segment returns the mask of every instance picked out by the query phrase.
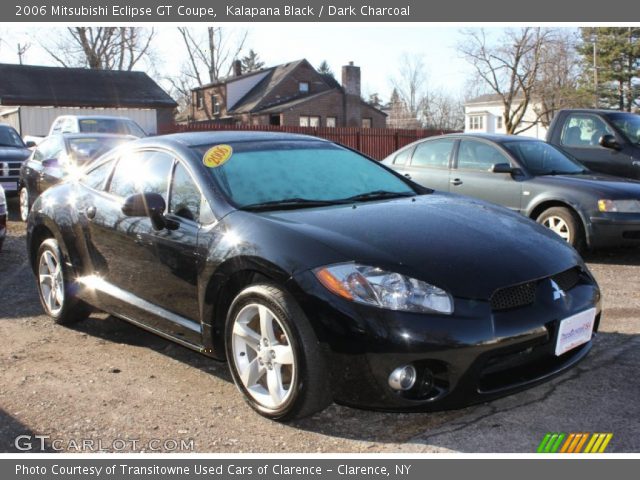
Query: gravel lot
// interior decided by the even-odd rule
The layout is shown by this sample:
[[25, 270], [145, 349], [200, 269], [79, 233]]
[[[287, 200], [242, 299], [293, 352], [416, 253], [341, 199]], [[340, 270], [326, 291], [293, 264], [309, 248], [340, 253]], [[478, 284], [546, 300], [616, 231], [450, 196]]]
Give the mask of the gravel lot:
[[[47, 447], [76, 452], [76, 444], [87, 438], [107, 450], [175, 450], [174, 439], [200, 452], [525, 452], [533, 452], [546, 432], [614, 432], [607, 452], [640, 452], [640, 335], [640, 249], [592, 253], [586, 258], [603, 290], [605, 310], [597, 342], [589, 357], [572, 371], [542, 386], [493, 402], [455, 411], [419, 414], [392, 414], [362, 411], [335, 405], [311, 418], [291, 424], [280, 424], [262, 419], [245, 404], [232, 382], [226, 366], [107, 315], [96, 315], [72, 328], [58, 326], [42, 314], [33, 278], [26, 260], [24, 223], [9, 221], [9, 235], [0, 256], [0, 373], [0, 451], [15, 451], [14, 438], [19, 435], [48, 435]], [[10, 210], [16, 211], [15, 199], [10, 199]]]

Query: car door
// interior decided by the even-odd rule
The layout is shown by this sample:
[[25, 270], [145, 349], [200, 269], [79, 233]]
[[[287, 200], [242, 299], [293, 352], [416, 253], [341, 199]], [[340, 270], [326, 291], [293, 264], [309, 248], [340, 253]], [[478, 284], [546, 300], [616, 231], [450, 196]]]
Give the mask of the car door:
[[502, 205], [516, 211], [521, 211], [522, 183], [515, 180], [510, 173], [495, 173], [491, 171], [494, 164], [507, 163], [514, 166], [509, 156], [494, 144], [488, 141], [473, 139], [462, 139], [457, 150], [455, 166], [451, 173], [451, 192], [470, 196]]
[[632, 173], [631, 168], [632, 157], [625, 149], [617, 150], [603, 147], [599, 145], [599, 138], [606, 134], [613, 135], [621, 146], [627, 143], [618, 133], [613, 130], [603, 118], [595, 114], [585, 113], [573, 113], [568, 115], [562, 128], [560, 143], [561, 148], [570, 154], [590, 169], [599, 172], [620, 176], [628, 176]]
[[[42, 167], [38, 181], [38, 193], [41, 193], [52, 186], [60, 182], [64, 175], [64, 158], [66, 151], [64, 143], [64, 139], [60, 136], [54, 136], [49, 138], [46, 148], [43, 152], [44, 155]], [[52, 163], [46, 165], [47, 161]]]
[[[191, 300], [197, 298], [197, 287], [193, 282], [193, 274], [184, 274], [182, 280], [175, 272], [178, 266], [175, 251], [184, 245], [183, 259], [189, 251], [193, 258], [197, 234], [197, 226], [179, 225], [175, 232], [155, 229], [148, 217], [131, 217], [124, 215], [121, 208], [124, 200], [131, 195], [139, 193], [156, 193], [162, 195], [168, 205], [169, 181], [174, 164], [174, 157], [166, 152], [150, 150], [123, 153], [118, 159], [104, 192], [90, 198], [91, 203], [84, 202], [83, 207], [87, 215], [93, 267], [95, 274], [100, 280], [102, 298], [107, 310], [112, 311], [164, 333], [181, 338], [192, 344], [201, 344], [201, 334], [197, 314], [192, 318], [186, 318], [198, 307], [192, 307]], [[184, 305], [189, 305], [192, 310], [184, 311]], [[192, 265], [187, 270], [196, 268]]]
[[416, 145], [408, 162], [403, 168], [402, 172], [409, 175], [412, 180], [421, 185], [440, 191], [449, 191], [449, 174], [450, 164], [455, 146], [457, 141], [455, 138], [439, 138], [431, 140], [427, 140]]

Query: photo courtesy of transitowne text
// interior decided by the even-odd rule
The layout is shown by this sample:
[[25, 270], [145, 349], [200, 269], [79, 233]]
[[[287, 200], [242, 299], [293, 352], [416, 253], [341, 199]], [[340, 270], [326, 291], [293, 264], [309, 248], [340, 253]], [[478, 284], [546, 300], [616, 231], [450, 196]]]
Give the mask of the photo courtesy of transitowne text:
[[640, 467], [640, 294], [636, 287], [640, 278], [640, 7], [614, 0], [605, 6], [589, 0], [579, 9], [548, 0], [516, 5], [503, 0], [446, 4], [431, 1], [133, 0], [111, 3], [92, 0], [20, 1], [0, 5], [0, 337], [0, 476], [7, 480], [180, 478], [421, 480], [427, 477], [538, 478], [630, 478]]

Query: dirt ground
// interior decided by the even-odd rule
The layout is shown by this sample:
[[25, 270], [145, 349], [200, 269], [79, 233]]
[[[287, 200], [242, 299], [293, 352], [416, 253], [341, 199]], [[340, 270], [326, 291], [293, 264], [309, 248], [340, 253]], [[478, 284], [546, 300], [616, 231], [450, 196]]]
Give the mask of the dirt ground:
[[[0, 259], [0, 452], [15, 451], [31, 442], [33, 451], [40, 451], [42, 437], [45, 451], [130, 451], [265, 452], [520, 452], [533, 453], [546, 432], [613, 432], [607, 452], [640, 452], [640, 443], [640, 279], [640, 249], [607, 251], [587, 255], [586, 260], [603, 289], [604, 313], [597, 341], [590, 355], [578, 367], [548, 383], [501, 400], [456, 411], [418, 414], [392, 414], [357, 410], [335, 405], [311, 418], [285, 425], [263, 419], [246, 405], [233, 384], [225, 364], [214, 361], [115, 318], [98, 314], [71, 328], [57, 326], [43, 314], [26, 257], [24, 223], [9, 221], [9, 230]], [[17, 210], [12, 198], [9, 208]], [[16, 447], [15, 437], [23, 436]]]

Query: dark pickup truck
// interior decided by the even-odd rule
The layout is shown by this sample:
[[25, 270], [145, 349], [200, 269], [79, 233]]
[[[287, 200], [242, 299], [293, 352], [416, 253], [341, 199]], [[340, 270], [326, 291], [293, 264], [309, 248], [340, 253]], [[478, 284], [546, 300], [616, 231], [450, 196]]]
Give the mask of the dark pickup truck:
[[625, 112], [606, 110], [580, 109], [561, 110], [554, 118], [547, 133], [547, 141], [563, 150], [578, 160], [593, 171], [629, 178], [640, 179], [640, 115]]

